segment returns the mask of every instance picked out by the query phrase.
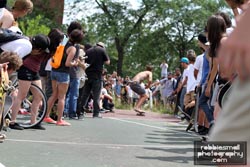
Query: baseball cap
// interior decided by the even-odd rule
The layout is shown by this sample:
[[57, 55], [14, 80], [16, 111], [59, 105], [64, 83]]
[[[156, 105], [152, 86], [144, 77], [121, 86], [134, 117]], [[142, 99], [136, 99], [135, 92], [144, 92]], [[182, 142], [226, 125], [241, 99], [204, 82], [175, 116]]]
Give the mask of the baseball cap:
[[209, 45], [209, 41], [208, 43], [206, 36], [202, 33], [201, 32], [198, 36], [198, 40], [205, 45]]
[[105, 48], [105, 44], [102, 42], [98, 42], [96, 45], [101, 47], [104, 48]]
[[31, 38], [33, 39], [31, 40], [33, 48], [41, 49], [45, 50], [49, 47], [50, 43], [50, 42], [49, 38], [45, 35], [41, 34], [39, 34], [37, 35]]
[[188, 64], [189, 62], [188, 58], [186, 57], [182, 57], [181, 59], [181, 63], [185, 63]]

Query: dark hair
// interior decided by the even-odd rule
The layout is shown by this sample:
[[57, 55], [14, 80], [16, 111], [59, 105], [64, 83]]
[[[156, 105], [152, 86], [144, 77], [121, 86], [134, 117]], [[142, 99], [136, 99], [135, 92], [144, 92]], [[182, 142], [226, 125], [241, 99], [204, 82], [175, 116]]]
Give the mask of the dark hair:
[[84, 49], [86, 51], [92, 47], [92, 45], [88, 43], [83, 46], [85, 46]]
[[243, 0], [231, 0], [232, 2], [238, 5], [240, 5], [244, 4], [245, 1]]
[[195, 62], [196, 58], [196, 55], [194, 51], [192, 49], [192, 53], [191, 50], [189, 53], [188, 51], [187, 57], [190, 63], [191, 62]]
[[216, 57], [216, 53], [218, 48], [219, 48], [221, 37], [222, 39], [223, 35], [226, 31], [226, 25], [224, 20], [221, 16], [217, 15], [213, 15], [208, 19], [207, 23], [208, 33], [208, 40], [210, 43], [209, 56], [212, 57]]
[[153, 70], [153, 66], [151, 65], [147, 65], [146, 68], [147, 71], [152, 71]]
[[52, 52], [52, 54], [56, 51], [57, 47], [63, 39], [64, 37], [64, 33], [60, 30], [56, 28], [52, 28], [54, 29], [51, 29], [48, 35], [48, 36], [50, 40], [50, 44], [49, 49], [51, 54]]
[[224, 20], [228, 29], [230, 27], [232, 26], [232, 22], [228, 14], [227, 14], [223, 12], [220, 12], [220, 11], [216, 13], [216, 15], [220, 15]]
[[109, 86], [113, 85], [109, 82], [105, 82], [104, 87]]
[[77, 29], [74, 30], [69, 34], [70, 40], [72, 43], [81, 43], [82, 39], [83, 41], [84, 36], [83, 32], [81, 30]]
[[0, 0], [0, 8], [6, 8], [7, 2], [7, 0]]
[[81, 30], [83, 29], [80, 23], [76, 21], [72, 21], [74, 22], [71, 22], [67, 30], [67, 33], [68, 35], [71, 34], [72, 31], [76, 29], [83, 31]]

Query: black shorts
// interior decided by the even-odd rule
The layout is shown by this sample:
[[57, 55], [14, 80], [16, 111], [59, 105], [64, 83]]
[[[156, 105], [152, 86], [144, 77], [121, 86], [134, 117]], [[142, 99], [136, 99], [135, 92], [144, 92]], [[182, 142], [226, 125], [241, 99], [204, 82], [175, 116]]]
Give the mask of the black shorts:
[[40, 80], [40, 77], [38, 72], [34, 72], [27, 68], [23, 66], [22, 65], [18, 71], [17, 70], [18, 74], [18, 79], [23, 80], [29, 81], [33, 81]]
[[139, 95], [142, 95], [146, 93], [145, 89], [141, 87], [141, 85], [140, 84], [136, 82], [137, 83], [131, 83], [130, 86], [133, 91]]

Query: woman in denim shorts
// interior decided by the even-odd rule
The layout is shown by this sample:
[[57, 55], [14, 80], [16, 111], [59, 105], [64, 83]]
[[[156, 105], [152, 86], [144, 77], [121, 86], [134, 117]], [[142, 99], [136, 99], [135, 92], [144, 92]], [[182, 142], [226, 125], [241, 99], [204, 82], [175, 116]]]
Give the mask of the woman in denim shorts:
[[[69, 34], [69, 40], [66, 45], [64, 49], [64, 53], [61, 64], [58, 68], [52, 68], [51, 74], [52, 86], [52, 94], [49, 99], [48, 102], [48, 106], [46, 116], [44, 119], [44, 122], [55, 124], [61, 126], [68, 126], [71, 124], [61, 119], [62, 118], [65, 104], [65, 99], [69, 84], [70, 78], [70, 67], [74, 66], [78, 66], [78, 59], [74, 59], [76, 53], [77, 53], [75, 45], [81, 42], [84, 36], [82, 30], [76, 29]], [[57, 108], [58, 114], [57, 122], [50, 118], [50, 113], [53, 106], [56, 100], [58, 100]]]

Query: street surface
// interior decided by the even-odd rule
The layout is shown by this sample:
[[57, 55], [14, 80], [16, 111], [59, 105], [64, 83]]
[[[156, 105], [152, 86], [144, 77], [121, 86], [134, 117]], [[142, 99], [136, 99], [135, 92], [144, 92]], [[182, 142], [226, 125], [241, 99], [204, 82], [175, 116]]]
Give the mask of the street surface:
[[104, 118], [101, 119], [97, 118], [93, 119], [89, 113], [83, 121], [75, 120], [68, 120], [72, 125], [68, 127], [59, 127], [55, 125], [43, 124], [46, 130], [25, 130], [21, 131], [13, 130], [6, 132], [7, 138], [3, 143], [0, 143], [0, 162], [7, 167], [193, 167], [193, 141], [200, 139], [194, 135], [185, 131], [186, 125], [180, 124], [180, 120], [176, 119], [171, 116], [154, 113], [146, 113], [146, 117], [140, 116], [136, 116], [136, 112], [125, 110], [116, 110], [116, 113], [111, 113], [103, 114]]

